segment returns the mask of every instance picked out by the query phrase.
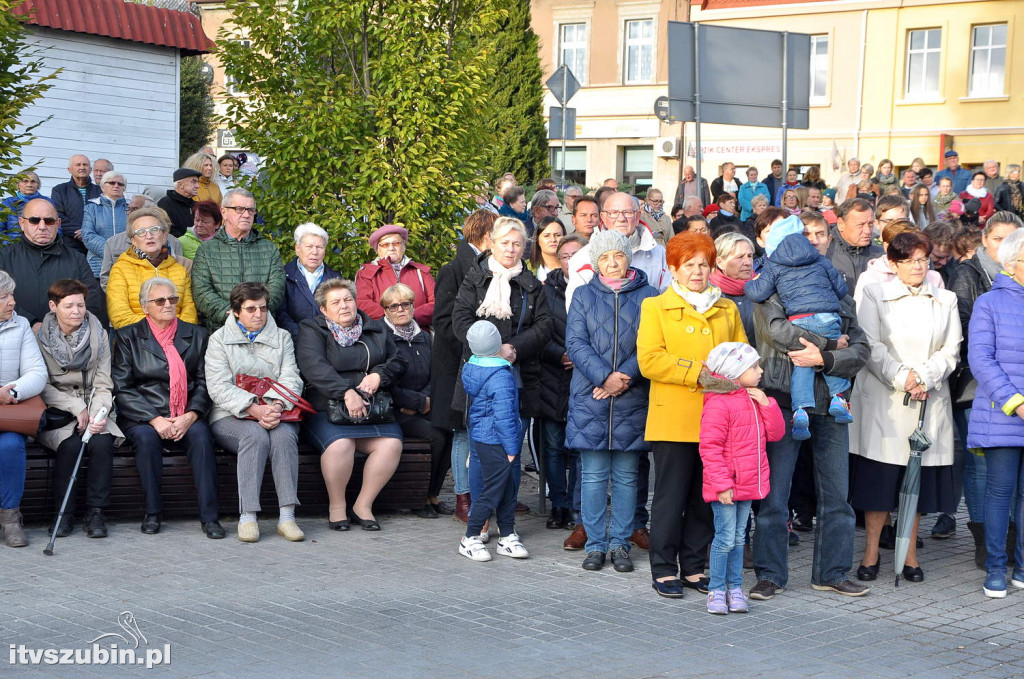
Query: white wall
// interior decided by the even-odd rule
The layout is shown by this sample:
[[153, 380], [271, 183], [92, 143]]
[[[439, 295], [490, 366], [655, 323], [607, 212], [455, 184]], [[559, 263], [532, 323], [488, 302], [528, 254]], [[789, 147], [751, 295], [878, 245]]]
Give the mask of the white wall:
[[28, 43], [44, 48], [44, 72], [64, 68], [43, 98], [24, 110], [21, 123], [30, 124], [48, 116], [54, 116], [32, 131], [36, 138], [32, 145], [22, 148], [22, 159], [25, 165], [37, 164], [44, 194], [49, 195], [56, 184], [68, 181], [68, 158], [75, 153], [83, 153], [91, 159], [106, 158], [125, 174], [129, 183], [127, 195], [134, 195], [150, 184], [171, 186], [171, 173], [178, 167], [179, 62], [177, 49], [89, 35], [33, 27]]

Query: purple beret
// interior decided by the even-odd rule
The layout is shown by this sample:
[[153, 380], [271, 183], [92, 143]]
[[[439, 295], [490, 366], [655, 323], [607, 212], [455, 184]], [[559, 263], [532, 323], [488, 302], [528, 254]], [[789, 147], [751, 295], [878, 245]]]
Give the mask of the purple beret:
[[387, 235], [396, 234], [400, 235], [404, 241], [408, 241], [408, 230], [400, 226], [394, 225], [384, 225], [372, 233], [369, 239], [369, 244], [372, 249], [376, 251], [380, 239]]

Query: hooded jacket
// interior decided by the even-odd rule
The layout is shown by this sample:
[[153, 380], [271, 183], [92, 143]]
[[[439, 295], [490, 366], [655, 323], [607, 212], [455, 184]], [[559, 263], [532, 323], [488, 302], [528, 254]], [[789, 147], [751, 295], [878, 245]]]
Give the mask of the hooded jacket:
[[718, 493], [732, 489], [734, 501], [762, 500], [770, 492], [769, 465], [766, 453], [766, 443], [779, 441], [785, 433], [785, 423], [776, 399], [769, 397], [767, 407], [756, 403], [744, 388], [730, 380], [710, 372], [704, 372], [699, 381], [704, 390], [704, 403], [701, 418], [699, 450], [703, 466], [703, 499], [707, 502], [718, 501]]
[[113, 201], [104, 195], [88, 200], [85, 206], [82, 227], [82, 239], [88, 251], [87, 259], [93, 271], [95, 277], [99, 278], [104, 250], [107, 240], [118, 233], [124, 233], [127, 227], [128, 203], [123, 197]]
[[[637, 352], [637, 337], [643, 300], [660, 295], [659, 291], [650, 286], [643, 271], [632, 268], [636, 276], [630, 281], [626, 281], [618, 292], [612, 290], [595, 277], [577, 291], [569, 310], [566, 346], [574, 367], [571, 383], [566, 443], [569, 448], [577, 450], [647, 451], [651, 448], [645, 440], [649, 383], [640, 371]], [[612, 372], [621, 372], [632, 378], [628, 389], [619, 396], [597, 401], [592, 395], [593, 389], [602, 385]]]
[[802, 234], [793, 234], [783, 239], [776, 250], [766, 259], [759, 276], [747, 282], [744, 288], [745, 295], [756, 303], [764, 302], [777, 291], [788, 316], [839, 312], [839, 300], [848, 295], [847, 285], [838, 271], [827, 259], [818, 252]]
[[198, 323], [198, 317], [192, 294], [190, 277], [185, 267], [169, 254], [156, 268], [149, 260], [140, 259], [130, 248], [121, 255], [111, 269], [107, 287], [107, 308], [111, 326], [116, 329], [142, 320], [145, 316], [139, 297], [142, 285], [145, 281], [155, 277], [167, 278], [175, 283], [179, 300], [176, 310], [177, 318], [190, 323]]
[[828, 250], [825, 256], [830, 260], [835, 268], [839, 270], [846, 282], [848, 288], [856, 289], [856, 285], [859, 277], [867, 268], [869, 261], [883, 255], [884, 251], [881, 246], [873, 243], [862, 247], [849, 244], [841, 235], [837, 227], [832, 227], [831, 231], [832, 239]]
[[[638, 229], [641, 235], [640, 246], [633, 249], [631, 266], [646, 273], [648, 284], [663, 292], [668, 288], [672, 281], [666, 262], [666, 250], [656, 242], [649, 230], [638, 225]], [[568, 285], [566, 293], [566, 309], [568, 310], [575, 290], [588, 283], [595, 274], [590, 260], [589, 245], [580, 249], [570, 260]]]
[[380, 303], [381, 296], [387, 288], [398, 283], [405, 284], [414, 291], [414, 318], [421, 328], [430, 328], [432, 321], [435, 299], [435, 283], [428, 266], [417, 262], [411, 261], [402, 268], [397, 280], [392, 266], [383, 258], [362, 265], [356, 275], [357, 299], [358, 308], [372, 318], [379, 321], [384, 315], [384, 310]]
[[470, 434], [473, 440], [483, 444], [500, 445], [508, 457], [520, 454], [521, 438], [518, 395], [511, 365], [503, 359], [495, 357], [479, 357], [473, 356], [462, 369], [462, 381], [469, 400], [469, 412]]

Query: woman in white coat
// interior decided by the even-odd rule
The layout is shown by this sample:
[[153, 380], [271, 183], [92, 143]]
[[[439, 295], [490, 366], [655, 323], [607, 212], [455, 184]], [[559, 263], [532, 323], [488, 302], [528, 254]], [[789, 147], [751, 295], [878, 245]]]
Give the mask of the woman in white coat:
[[[962, 337], [955, 293], [937, 288], [926, 279], [932, 245], [924, 233], [901, 233], [894, 237], [886, 252], [896, 279], [867, 286], [858, 305], [858, 320], [871, 345], [871, 358], [856, 380], [850, 404], [857, 420], [850, 428], [851, 462], [850, 505], [864, 511], [866, 534], [864, 555], [856, 576], [861, 580], [875, 580], [879, 566], [878, 540], [887, 514], [897, 508], [900, 487], [909, 457], [908, 438], [917, 426], [919, 407], [928, 401], [924, 427], [933, 444], [922, 456], [920, 497], [903, 574], [909, 582], [923, 581], [915, 546], [920, 513], [954, 512], [952, 409], [947, 379], [957, 365]], [[909, 393], [910, 407], [904, 405], [904, 399]]]

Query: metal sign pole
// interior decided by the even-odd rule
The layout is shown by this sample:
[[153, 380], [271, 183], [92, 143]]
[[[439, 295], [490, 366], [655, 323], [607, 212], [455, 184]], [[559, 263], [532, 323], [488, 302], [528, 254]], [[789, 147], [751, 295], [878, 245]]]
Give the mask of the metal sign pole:
[[[566, 150], [566, 118], [567, 118], [565, 105], [563, 102], [562, 109], [562, 126], [561, 135], [562, 139], [561, 152], [561, 172], [560, 185], [565, 189]], [[563, 68], [563, 92], [568, 91], [568, 80], [569, 68]]]
[[693, 22], [694, 34], [694, 55], [693, 59], [694, 77], [695, 144], [696, 144], [695, 161], [697, 189], [697, 195], [703, 201], [703, 197], [701, 193], [702, 182], [701, 167], [701, 105], [700, 82], [700, 46], [699, 39], [700, 31], [698, 22]]
[[781, 105], [782, 119], [781, 123], [782, 129], [782, 156], [784, 177], [788, 170], [787, 157], [788, 115], [788, 32], [782, 32], [782, 92]]

